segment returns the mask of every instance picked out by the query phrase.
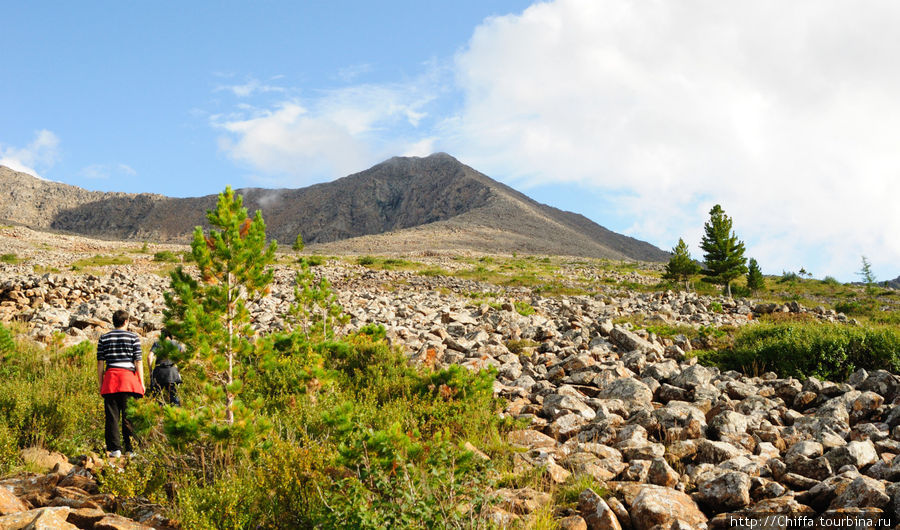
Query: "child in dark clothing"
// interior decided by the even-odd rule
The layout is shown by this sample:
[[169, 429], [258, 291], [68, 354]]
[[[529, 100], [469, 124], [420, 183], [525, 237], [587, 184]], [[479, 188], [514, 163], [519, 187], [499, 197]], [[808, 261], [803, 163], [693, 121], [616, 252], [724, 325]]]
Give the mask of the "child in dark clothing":
[[183, 382], [177, 367], [171, 360], [166, 358], [158, 360], [156, 365], [151, 374], [149, 391], [153, 395], [160, 396], [165, 389], [166, 393], [166, 400], [171, 403], [177, 406], [182, 405], [177, 394], [177, 386]]
[[162, 346], [162, 341], [167, 341], [173, 343], [179, 350], [183, 351], [184, 347], [179, 343], [170, 339], [170, 334], [164, 330], [160, 337], [160, 340], [153, 344], [150, 351], [158, 356], [150, 378], [149, 393], [177, 406], [182, 405], [177, 394], [177, 385], [181, 384], [182, 380], [178, 369], [174, 362], [166, 356], [165, 350]]

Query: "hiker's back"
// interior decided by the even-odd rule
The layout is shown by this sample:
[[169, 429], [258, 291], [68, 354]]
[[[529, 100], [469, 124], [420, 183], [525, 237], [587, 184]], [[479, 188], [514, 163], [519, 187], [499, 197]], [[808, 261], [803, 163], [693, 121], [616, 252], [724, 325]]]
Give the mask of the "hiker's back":
[[167, 401], [176, 405], [180, 405], [180, 400], [177, 394], [177, 385], [182, 384], [182, 379], [176, 365], [170, 359], [163, 359], [158, 361], [151, 375], [150, 390], [154, 395], [165, 396]]

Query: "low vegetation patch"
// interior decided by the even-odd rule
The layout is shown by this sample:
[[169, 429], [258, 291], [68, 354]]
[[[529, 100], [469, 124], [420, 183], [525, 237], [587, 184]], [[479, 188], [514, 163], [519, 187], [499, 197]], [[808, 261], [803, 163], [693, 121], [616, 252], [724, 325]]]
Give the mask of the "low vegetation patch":
[[447, 270], [437, 267], [429, 267], [419, 271], [418, 272], [419, 275], [428, 277], [443, 276], [449, 276], [450, 274]]
[[168, 262], [173, 263], [181, 261], [180, 257], [175, 253], [171, 251], [166, 250], [164, 251], [156, 252], [154, 255], [153, 261], [158, 262]]
[[384, 258], [366, 255], [357, 258], [357, 264], [373, 269], [382, 270], [415, 270], [425, 268], [423, 264], [401, 258]]
[[521, 354], [527, 350], [539, 346], [538, 342], [528, 339], [521, 339], [517, 340], [511, 340], [506, 342], [505, 344], [508, 350], [512, 353], [517, 355]]
[[516, 312], [523, 316], [529, 316], [535, 314], [535, 309], [531, 305], [526, 302], [520, 301], [515, 301], [514, 306]]
[[23, 260], [18, 257], [15, 253], [8, 253], [0, 255], [0, 263], [13, 264], [17, 264], [22, 262]]
[[134, 262], [131, 258], [124, 256], [115, 256], [95, 255], [95, 256], [75, 261], [72, 265], [72, 270], [79, 270], [90, 267], [99, 267], [111, 265], [128, 265]]
[[792, 376], [800, 378], [812, 376], [827, 380], [843, 381], [857, 369], [886, 369], [896, 373], [900, 370], [900, 332], [892, 326], [851, 326], [840, 324], [805, 322], [785, 322], [781, 323], [763, 323], [742, 328], [737, 334], [732, 347], [698, 355], [703, 362], [717, 365], [724, 369], [735, 369], [750, 374], [759, 374], [771, 370], [781, 376]]
[[0, 381], [0, 439], [0, 475], [7, 473], [18, 463], [18, 452], [20, 448], [36, 445], [70, 454], [79, 454], [94, 448], [103, 438], [102, 402], [96, 391], [96, 372], [91, 373], [91, 366], [96, 367], [93, 345], [85, 342], [67, 349], [52, 349], [48, 352], [30, 344], [16, 343], [7, 328], [0, 326]]
[[318, 255], [311, 255], [304, 258], [305, 262], [311, 267], [315, 267], [320, 266], [326, 262], [325, 257]]

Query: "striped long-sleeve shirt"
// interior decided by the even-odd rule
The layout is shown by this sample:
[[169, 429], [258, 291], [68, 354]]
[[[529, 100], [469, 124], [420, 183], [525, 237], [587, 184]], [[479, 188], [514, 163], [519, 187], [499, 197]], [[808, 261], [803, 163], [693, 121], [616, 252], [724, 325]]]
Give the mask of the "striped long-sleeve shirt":
[[139, 337], [133, 332], [122, 329], [115, 329], [99, 337], [97, 351], [97, 360], [106, 362], [107, 368], [126, 368], [134, 370], [137, 363], [141, 361], [142, 357], [142, 351]]

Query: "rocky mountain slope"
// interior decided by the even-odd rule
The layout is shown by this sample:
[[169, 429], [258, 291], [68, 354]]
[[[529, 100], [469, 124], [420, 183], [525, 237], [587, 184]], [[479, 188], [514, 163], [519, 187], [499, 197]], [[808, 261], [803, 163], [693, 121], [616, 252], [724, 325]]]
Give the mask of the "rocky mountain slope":
[[[269, 236], [289, 244], [301, 230], [306, 244], [330, 244], [333, 251], [367, 251], [371, 248], [383, 252], [434, 249], [535, 253], [657, 261], [666, 259], [667, 254], [653, 245], [610, 231], [582, 216], [544, 205], [464, 165], [449, 155], [438, 153], [425, 158], [395, 157], [358, 174], [300, 189], [240, 189], [249, 211], [262, 210]], [[0, 219], [32, 227], [109, 238], [160, 241], [186, 241], [194, 226], [205, 224], [204, 212], [215, 204], [215, 195], [196, 198], [171, 198], [159, 195], [92, 192], [69, 185], [45, 181], [0, 166]]]
[[[900, 506], [900, 377], [888, 372], [859, 370], [843, 383], [791, 378], [770, 372], [753, 377], [699, 365], [689, 350], [704, 346], [702, 338], [660, 337], [615, 321], [633, 314], [672, 325], [711, 326], [748, 325], [756, 314], [773, 310], [765, 304], [672, 292], [643, 293], [611, 291], [595, 296], [543, 297], [523, 287], [507, 288], [452, 277], [419, 275], [409, 271], [376, 270], [332, 260], [315, 271], [332, 281], [354, 329], [371, 322], [386, 326], [391, 342], [403, 348], [415, 362], [432, 365], [458, 364], [473, 369], [494, 366], [499, 372], [494, 392], [508, 400], [504, 414], [527, 421], [528, 426], [510, 433], [507, 440], [523, 450], [515, 456], [518, 471], [542, 468], [553, 483], [565, 483], [574, 475], [589, 475], [604, 485], [604, 491], [582, 490], [577, 507], [560, 520], [560, 527], [657, 529], [783, 527], [762, 524], [775, 514], [792, 518], [793, 526], [824, 528], [839, 526], [848, 517], [899, 518]], [[136, 318], [136, 329], [150, 342], [159, 329], [165, 279], [154, 273], [148, 256], [147, 262], [105, 267], [97, 274], [58, 273], [38, 275], [26, 265], [0, 265], [0, 321], [23, 321], [35, 339], [49, 342], [57, 331], [72, 341], [95, 338], [109, 326], [113, 309], [125, 306]], [[550, 502], [550, 494], [530, 488], [507, 488], [494, 492], [501, 500], [488, 515], [499, 526], [511, 525]], [[250, 307], [257, 328], [272, 329], [282, 326], [280, 317], [292, 300], [292, 268], [280, 265], [271, 295]], [[45, 239], [31, 242], [36, 247], [80, 248], [83, 253], [96, 252], [104, 244], [74, 237], [70, 242]], [[23, 240], [35, 237], [23, 229], [3, 229], [0, 252], [21, 251]], [[822, 320], [847, 320], [843, 315], [827, 310], [808, 311], [795, 302], [779, 308]], [[66, 268], [66, 254], [43, 250], [33, 257]], [[498, 305], [475, 301], [469, 293], [495, 291]], [[535, 312], [520, 314], [515, 303], [525, 301]], [[809, 517], [809, 526], [797, 518]]]

